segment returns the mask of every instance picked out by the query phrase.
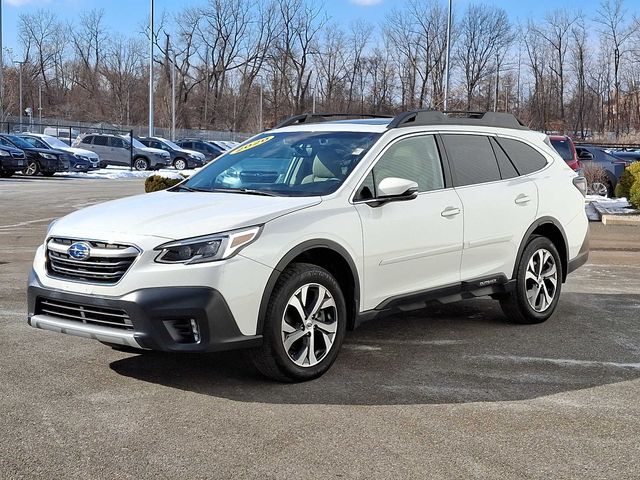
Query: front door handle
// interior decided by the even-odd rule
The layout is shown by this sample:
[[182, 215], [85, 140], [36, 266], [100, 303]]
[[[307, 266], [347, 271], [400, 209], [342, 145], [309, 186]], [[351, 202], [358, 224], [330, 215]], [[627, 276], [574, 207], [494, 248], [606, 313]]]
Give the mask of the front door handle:
[[457, 215], [461, 213], [461, 212], [460, 208], [454, 207], [447, 207], [446, 209], [441, 212], [441, 216], [446, 218], [447, 217], [452, 217]]
[[528, 204], [531, 200], [531, 199], [532, 198], [525, 194], [519, 194], [515, 199], [515, 203], [519, 205], [524, 205]]

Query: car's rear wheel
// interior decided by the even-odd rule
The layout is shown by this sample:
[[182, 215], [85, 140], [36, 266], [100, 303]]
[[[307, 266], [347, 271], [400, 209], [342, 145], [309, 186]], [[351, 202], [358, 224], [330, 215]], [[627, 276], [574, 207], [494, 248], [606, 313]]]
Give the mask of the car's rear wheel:
[[266, 313], [263, 330], [263, 344], [251, 352], [253, 361], [259, 371], [265, 375], [276, 380], [286, 382], [306, 381], [319, 377], [327, 371], [336, 359], [346, 331], [346, 309], [344, 297], [339, 284], [329, 272], [322, 268], [312, 264], [300, 263], [291, 265], [281, 275], [273, 291]]
[[134, 160], [134, 168], [139, 171], [142, 171], [149, 170], [149, 163], [145, 158], [139, 157]]
[[187, 162], [182, 158], [177, 158], [174, 162], [174, 167], [178, 170], [183, 170], [187, 168]]
[[606, 197], [610, 197], [613, 190], [608, 183], [597, 182], [593, 182], [590, 186], [589, 190], [591, 194]]
[[530, 324], [541, 323], [547, 320], [554, 312], [560, 296], [562, 281], [562, 265], [559, 254], [554, 244], [547, 237], [533, 236], [525, 248], [518, 266], [515, 290], [501, 297], [500, 302], [503, 311], [510, 321], [522, 324]]
[[38, 174], [40, 170], [40, 168], [38, 162], [34, 160], [27, 160], [27, 165], [24, 171], [23, 170], [24, 175], [29, 176], [34, 176]]

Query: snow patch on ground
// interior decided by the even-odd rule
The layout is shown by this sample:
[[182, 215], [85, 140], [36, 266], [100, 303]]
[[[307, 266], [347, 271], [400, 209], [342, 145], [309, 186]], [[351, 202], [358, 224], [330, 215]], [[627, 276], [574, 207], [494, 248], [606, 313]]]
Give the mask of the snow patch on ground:
[[609, 198], [597, 195], [587, 195], [585, 199], [585, 208], [589, 219], [595, 221], [599, 221], [602, 214], [624, 215], [640, 213], [640, 212], [632, 207], [626, 198]]
[[73, 172], [57, 173], [55, 176], [64, 177], [113, 180], [122, 179], [145, 178], [153, 175], [157, 175], [168, 178], [183, 179], [181, 175], [190, 176], [200, 169], [195, 169], [179, 171], [173, 169], [163, 169], [155, 171], [141, 171], [131, 170], [125, 167], [118, 167], [110, 166], [104, 169], [95, 170], [87, 173]]

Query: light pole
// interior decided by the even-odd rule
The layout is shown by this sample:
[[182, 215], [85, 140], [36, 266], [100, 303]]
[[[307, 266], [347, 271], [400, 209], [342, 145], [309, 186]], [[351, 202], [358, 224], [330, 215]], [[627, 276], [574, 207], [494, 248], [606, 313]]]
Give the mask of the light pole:
[[0, 119], [4, 119], [4, 66], [3, 55], [4, 51], [3, 46], [3, 17], [2, 13], [3, 7], [3, 0], [0, 0]]
[[153, 66], [154, 44], [153, 40], [154, 30], [154, 0], [150, 0], [149, 30], [149, 108], [148, 133], [149, 137], [154, 137], [154, 83]]
[[451, 40], [452, 18], [452, 0], [449, 0], [448, 5], [448, 18], [446, 40], [446, 55], [445, 76], [444, 95], [443, 108], [444, 112], [448, 110], [448, 101], [450, 81], [450, 58]]
[[[39, 83], [39, 105], [38, 109], [39, 113], [39, 119], [40, 129], [42, 129], [42, 85], [43, 84]], [[42, 132], [43, 131], [39, 132], [42, 133]]]
[[22, 131], [23, 113], [23, 101], [22, 72], [22, 68], [25, 62], [26, 61], [14, 61], [14, 64], [19, 64], [19, 115], [20, 131]]

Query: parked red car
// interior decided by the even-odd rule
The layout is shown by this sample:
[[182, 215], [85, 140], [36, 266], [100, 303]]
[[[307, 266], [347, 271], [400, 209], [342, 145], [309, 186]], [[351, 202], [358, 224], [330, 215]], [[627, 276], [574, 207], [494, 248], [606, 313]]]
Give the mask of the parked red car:
[[565, 161], [575, 172], [582, 168], [573, 142], [569, 136], [549, 136], [551, 143], [555, 149]]

